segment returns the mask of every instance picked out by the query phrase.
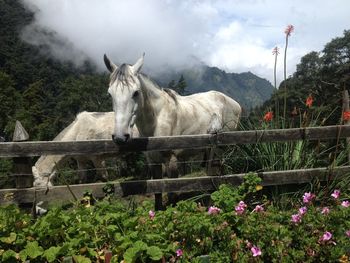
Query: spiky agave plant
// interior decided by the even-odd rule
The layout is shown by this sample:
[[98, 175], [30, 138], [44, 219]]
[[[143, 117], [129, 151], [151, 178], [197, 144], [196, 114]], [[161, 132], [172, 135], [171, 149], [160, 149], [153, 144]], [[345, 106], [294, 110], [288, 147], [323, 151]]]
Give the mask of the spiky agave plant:
[[[273, 171], [286, 170], [301, 169], [325, 166], [329, 163], [328, 154], [333, 149], [329, 149], [328, 144], [315, 141], [297, 140], [298, 141], [260, 143], [235, 146], [227, 149], [224, 160], [224, 167], [227, 169], [226, 172], [237, 173], [253, 171]], [[285, 128], [312, 127], [319, 126], [323, 124], [325, 120], [321, 118], [322, 108], [311, 107], [310, 103], [303, 111], [295, 109], [294, 116], [288, 122], [282, 118], [279, 122], [271, 110], [267, 111], [260, 119], [259, 123], [248, 120], [241, 123], [240, 130], [251, 130], [260, 129], [265, 130]]]

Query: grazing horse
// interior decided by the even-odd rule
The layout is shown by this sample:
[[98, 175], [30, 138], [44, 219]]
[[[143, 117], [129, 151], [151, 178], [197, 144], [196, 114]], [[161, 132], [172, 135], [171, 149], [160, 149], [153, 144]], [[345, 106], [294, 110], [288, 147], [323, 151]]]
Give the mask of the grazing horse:
[[[140, 73], [144, 60], [144, 55], [133, 65], [123, 64], [118, 67], [104, 54], [104, 61], [107, 68], [111, 73], [108, 91], [112, 98], [113, 102], [113, 108], [115, 115], [115, 126], [112, 138], [117, 143], [126, 143], [132, 136], [132, 127], [136, 124], [141, 137], [182, 135], [205, 134], [212, 129], [219, 130], [233, 130], [237, 127], [241, 113], [241, 107], [235, 100], [217, 91], [212, 91], [195, 94], [187, 96], [182, 96], [170, 89], [162, 89], [153, 81], [148, 77]], [[171, 178], [177, 176], [177, 161], [179, 157], [187, 151], [170, 151], [165, 153], [154, 152], [147, 153], [148, 162], [160, 164], [150, 166], [153, 178], [162, 178], [163, 176], [161, 163], [164, 163], [168, 170]], [[155, 209], [162, 209], [162, 194], [156, 194], [155, 199]]]
[[[114, 125], [114, 112], [85, 112], [85, 111], [78, 114], [74, 121], [57, 135], [54, 139], [54, 141], [77, 141], [95, 139], [109, 139], [113, 133]], [[52, 186], [52, 180], [56, 174], [57, 170], [68, 158], [68, 156], [62, 155], [44, 155], [40, 157], [32, 168], [34, 179], [34, 186]], [[112, 157], [109, 155], [97, 155], [95, 156], [75, 156], [74, 158], [77, 162], [79, 173], [78, 172], [81, 183], [86, 179], [86, 175], [84, 171], [86, 168], [89, 161], [91, 160], [97, 170], [98, 175], [104, 179], [107, 179], [107, 172], [105, 168], [105, 157]], [[138, 136], [138, 132], [135, 127], [134, 136]]]

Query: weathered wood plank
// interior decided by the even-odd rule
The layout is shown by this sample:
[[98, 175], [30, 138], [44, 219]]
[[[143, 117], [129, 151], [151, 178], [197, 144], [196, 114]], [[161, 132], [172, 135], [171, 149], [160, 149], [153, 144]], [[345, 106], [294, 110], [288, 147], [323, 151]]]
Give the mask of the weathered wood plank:
[[[117, 183], [113, 183], [116, 196], [124, 196], [142, 194], [148, 194], [172, 192], [210, 191], [216, 190], [220, 184], [226, 183], [233, 185], [238, 185], [242, 183], [245, 174], [235, 174], [237, 175], [214, 176], [206, 177], [184, 178], [161, 179], [151, 180], [130, 181]], [[24, 203], [33, 202], [35, 195], [37, 201], [42, 200], [50, 202], [55, 201], [70, 201], [75, 200], [66, 186], [53, 186], [46, 194], [46, 189], [37, 189], [33, 188], [19, 189], [6, 189], [0, 190], [0, 203]], [[263, 180], [262, 185], [267, 186], [275, 185], [296, 184], [306, 183], [311, 181], [316, 178], [322, 181], [327, 180], [329, 173], [328, 168], [313, 168], [315, 169], [295, 170], [268, 172], [263, 172], [258, 174]], [[78, 198], [82, 198], [84, 193], [88, 190], [92, 192], [93, 196], [98, 197], [104, 197], [103, 188], [107, 183], [95, 183], [91, 184], [71, 185], [70, 187], [74, 194]], [[336, 167], [332, 172], [332, 179], [340, 178], [345, 175], [350, 173], [350, 166]]]
[[185, 149], [208, 148], [217, 145], [219, 146], [237, 144], [246, 144], [267, 142], [280, 141], [307, 140], [326, 140], [330, 139], [350, 137], [350, 126], [346, 125], [342, 126], [332, 126], [268, 130], [242, 131], [220, 133], [216, 135], [204, 134], [206, 135], [193, 135], [154, 137], [135, 138], [129, 142], [122, 145], [116, 145], [110, 140], [72, 141], [28, 142], [23, 142], [19, 143], [13, 142], [0, 143], [0, 157], [37, 156], [47, 154], [82, 155], [91, 154], [114, 154], [139, 151], [162, 151], [178, 149]]

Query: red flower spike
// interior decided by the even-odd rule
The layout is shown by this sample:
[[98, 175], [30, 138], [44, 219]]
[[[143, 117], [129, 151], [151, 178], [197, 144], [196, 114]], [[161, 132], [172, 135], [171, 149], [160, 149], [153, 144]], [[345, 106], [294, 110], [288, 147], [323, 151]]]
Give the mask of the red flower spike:
[[344, 111], [343, 114], [343, 120], [346, 121], [350, 120], [350, 111], [348, 110], [346, 111]]
[[309, 95], [306, 100], [306, 106], [310, 108], [312, 106], [313, 102], [313, 97], [310, 95]]
[[273, 117], [273, 113], [274, 112], [270, 111], [268, 112], [267, 112], [263, 118], [263, 120], [267, 122], [272, 121]]
[[290, 24], [290, 25], [287, 26], [285, 30], [285, 33], [288, 38], [294, 30], [294, 26]]

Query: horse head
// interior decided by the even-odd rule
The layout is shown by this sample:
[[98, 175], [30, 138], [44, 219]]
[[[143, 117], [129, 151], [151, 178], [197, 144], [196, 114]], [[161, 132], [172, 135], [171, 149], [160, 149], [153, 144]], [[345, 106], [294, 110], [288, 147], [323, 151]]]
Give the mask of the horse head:
[[123, 64], [119, 67], [115, 64], [104, 54], [104, 61], [107, 68], [111, 72], [108, 92], [112, 98], [113, 108], [115, 115], [115, 123], [114, 130], [112, 137], [115, 142], [124, 143], [128, 141], [132, 136], [132, 130], [135, 123], [139, 107], [143, 100], [142, 99], [141, 84], [138, 75], [142, 67], [144, 59], [144, 53], [134, 65]]

